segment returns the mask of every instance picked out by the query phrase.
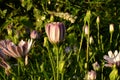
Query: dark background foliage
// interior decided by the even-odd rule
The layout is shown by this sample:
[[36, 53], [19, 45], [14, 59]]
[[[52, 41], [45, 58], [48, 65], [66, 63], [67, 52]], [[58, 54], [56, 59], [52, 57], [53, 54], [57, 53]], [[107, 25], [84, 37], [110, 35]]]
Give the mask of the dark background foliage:
[[[107, 53], [109, 49], [110, 50], [120, 50], [120, 4], [119, 6], [120, 0], [0, 0], [0, 40], [5, 39], [9, 39], [16, 43], [17, 43], [22, 39], [28, 39], [31, 31], [35, 29], [39, 32], [40, 36], [40, 38], [36, 41], [35, 45], [31, 51], [31, 56], [30, 57], [31, 65], [34, 61], [33, 65], [35, 66], [31, 66], [28, 68], [29, 71], [31, 67], [32, 67], [33, 71], [35, 71], [34, 69], [36, 68], [36, 63], [40, 62], [40, 66], [44, 60], [44, 63], [50, 63], [46, 61], [49, 58], [43, 53], [47, 53], [44, 47], [43, 48], [44, 37], [46, 36], [45, 31], [45, 25], [50, 22], [57, 21], [63, 22], [65, 25], [67, 30], [66, 33], [66, 38], [65, 43], [64, 41], [65, 46], [72, 46], [76, 45], [78, 48], [81, 37], [81, 34], [83, 29], [84, 23], [84, 18], [86, 14], [87, 11], [90, 10], [92, 15], [90, 21], [90, 35], [92, 35], [94, 40], [94, 44], [91, 48], [94, 52], [92, 53], [95, 53], [95, 60], [99, 61], [102, 64], [103, 55]], [[76, 75], [82, 77], [85, 75], [81, 73], [83, 70], [80, 71], [79, 64], [75, 65], [77, 61], [75, 61], [76, 56], [74, 55], [73, 55], [70, 60], [70, 64], [69, 61], [67, 63], [71, 65], [67, 68], [65, 78], [66, 76], [65, 80], [69, 78], [73, 80], [73, 79], [69, 77], [72, 76]], [[98, 15], [100, 18], [100, 28], [99, 33], [100, 31], [101, 40], [103, 48], [98, 48], [97, 37], [96, 32], [97, 34], [96, 19]], [[109, 29], [109, 24], [112, 24], [110, 23], [114, 24], [114, 31], [112, 44], [109, 43], [109, 36], [110, 38]], [[40, 75], [42, 76], [41, 80], [42, 79], [46, 78], [44, 76], [45, 73], [40, 72], [26, 73], [26, 75], [34, 75], [38, 76], [36, 78]], [[86, 41], [85, 39], [83, 40], [82, 53], [86, 52], [85, 51], [86, 47]], [[50, 72], [50, 70], [45, 67], [46, 71]], [[36, 56], [36, 59], [31, 59]], [[52, 74], [48, 73], [49, 77]], [[81, 57], [85, 55], [81, 54]], [[106, 76], [109, 73], [105, 73]], [[90, 65], [93, 62], [91, 61]], [[39, 60], [37, 61], [35, 62], [35, 60]], [[40, 59], [37, 58], [41, 57], [40, 58]], [[46, 66], [46, 65], [47, 64], [43, 65]], [[74, 71], [77, 70], [77, 72]], [[66, 17], [69, 16], [68, 18]], [[83, 61], [84, 63], [84, 58]], [[23, 78], [24, 79], [27, 77]]]

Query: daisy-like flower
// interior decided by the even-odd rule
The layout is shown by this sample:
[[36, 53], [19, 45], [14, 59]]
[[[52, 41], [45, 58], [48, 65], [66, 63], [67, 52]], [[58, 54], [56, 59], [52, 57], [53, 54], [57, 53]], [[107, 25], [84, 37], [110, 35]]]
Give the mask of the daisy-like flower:
[[[32, 38], [31, 40], [25, 41], [21, 40], [18, 45], [17, 47], [12, 41], [8, 40], [1, 40], [0, 42], [0, 46], [1, 50], [5, 55], [15, 58], [25, 57], [25, 60], [26, 60], [27, 57], [28, 57], [28, 53], [31, 47], [32, 43]], [[27, 64], [27, 61], [24, 62], [26, 63], [24, 64]]]
[[104, 55], [104, 57], [103, 57], [107, 62], [108, 63], [104, 65], [107, 67], [112, 67], [113, 65], [117, 65], [115, 66], [120, 67], [120, 51], [119, 53], [116, 49], [114, 52], [114, 54], [112, 51], [108, 51], [108, 55]]

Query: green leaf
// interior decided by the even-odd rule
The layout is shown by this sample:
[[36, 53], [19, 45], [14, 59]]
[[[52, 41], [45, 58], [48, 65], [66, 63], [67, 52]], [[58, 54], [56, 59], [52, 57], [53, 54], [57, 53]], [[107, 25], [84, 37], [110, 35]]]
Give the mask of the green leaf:
[[65, 66], [65, 61], [60, 61], [59, 64], [59, 68], [58, 68], [61, 74], [63, 72], [64, 64]]
[[109, 76], [110, 80], [116, 80], [118, 76], [118, 71], [115, 67], [110, 74]]
[[76, 43], [77, 39], [76, 34], [74, 33], [70, 33], [67, 37], [67, 39], [66, 39], [68, 43], [72, 44], [75, 43]]

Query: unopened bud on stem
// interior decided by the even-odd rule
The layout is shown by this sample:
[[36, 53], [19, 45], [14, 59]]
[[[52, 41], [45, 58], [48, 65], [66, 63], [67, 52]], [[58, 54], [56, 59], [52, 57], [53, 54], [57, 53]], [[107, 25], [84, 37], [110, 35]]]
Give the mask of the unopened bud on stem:
[[112, 33], [114, 32], [114, 24], [110, 24], [109, 27], [109, 32]]
[[100, 18], [101, 17], [97, 16], [96, 23], [99, 24], [100, 22]]
[[53, 43], [58, 43], [64, 40], [65, 34], [65, 27], [63, 23], [59, 22], [51, 22], [53, 23], [48, 23], [45, 27], [46, 33], [50, 42]]

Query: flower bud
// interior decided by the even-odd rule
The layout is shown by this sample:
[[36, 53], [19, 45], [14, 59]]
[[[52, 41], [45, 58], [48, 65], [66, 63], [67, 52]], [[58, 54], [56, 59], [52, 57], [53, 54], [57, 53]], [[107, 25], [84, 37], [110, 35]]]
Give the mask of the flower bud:
[[92, 64], [94, 70], [96, 71], [97, 69], [97, 72], [100, 68], [100, 64], [99, 66], [98, 62], [96, 62]]
[[59, 22], [51, 22], [53, 23], [48, 23], [45, 27], [46, 33], [50, 42], [53, 43], [58, 43], [64, 40], [65, 34], [65, 27], [63, 23]]
[[95, 80], [96, 78], [96, 72], [92, 70], [90, 71], [89, 71], [87, 76], [87, 80]]
[[112, 33], [114, 32], [114, 24], [110, 24], [109, 27], [109, 32]]
[[30, 35], [31, 38], [34, 39], [38, 38], [38, 34], [36, 30], [33, 30]]
[[85, 35], [88, 35], [89, 31], [87, 24], [84, 28]]
[[100, 17], [98, 16], [96, 20], [96, 23], [99, 24], [100, 22]]
[[90, 43], [90, 44], [94, 43], [93, 37], [91, 35], [90, 37], [90, 41], [89, 39]]

